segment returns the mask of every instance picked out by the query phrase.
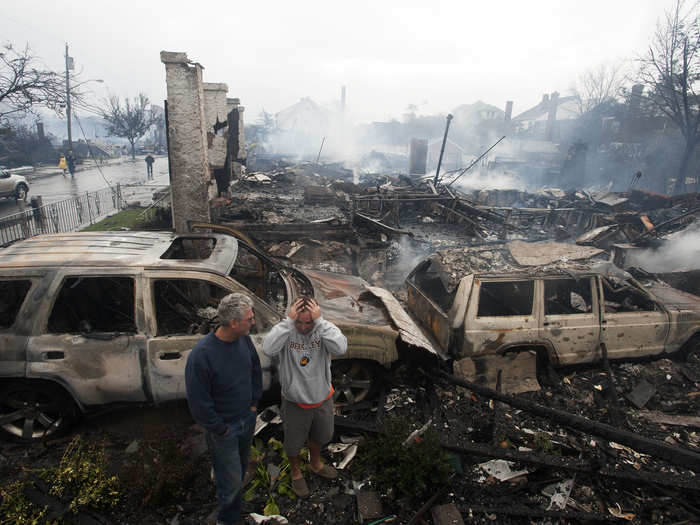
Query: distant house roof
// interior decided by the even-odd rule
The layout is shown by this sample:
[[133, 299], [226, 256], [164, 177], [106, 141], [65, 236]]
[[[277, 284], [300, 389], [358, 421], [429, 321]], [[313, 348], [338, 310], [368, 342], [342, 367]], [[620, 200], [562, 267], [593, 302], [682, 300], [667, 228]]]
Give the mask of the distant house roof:
[[308, 97], [303, 97], [297, 103], [282, 110], [275, 115], [277, 126], [279, 129], [291, 131], [292, 130], [301, 130], [323, 126], [327, 125], [330, 119], [330, 112], [318, 104]]
[[[577, 101], [575, 96], [570, 96], [566, 97], [558, 97], [556, 100], [557, 107], [556, 120], [568, 120], [578, 118], [579, 114]], [[543, 99], [540, 103], [513, 118], [514, 121], [530, 121], [547, 120], [552, 101], [549, 97]]]
[[497, 107], [483, 102], [480, 100], [472, 104], [464, 104], [457, 107], [452, 111], [455, 120], [454, 124], [458, 125], [462, 123], [477, 123], [486, 120], [503, 120], [505, 116], [504, 111]]

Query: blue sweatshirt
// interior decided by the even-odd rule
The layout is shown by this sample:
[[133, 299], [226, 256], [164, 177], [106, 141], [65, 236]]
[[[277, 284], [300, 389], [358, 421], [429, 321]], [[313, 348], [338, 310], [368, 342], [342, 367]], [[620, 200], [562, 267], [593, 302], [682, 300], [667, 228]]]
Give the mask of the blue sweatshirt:
[[262, 378], [260, 362], [252, 340], [247, 336], [238, 338], [235, 342], [223, 342], [211, 332], [196, 344], [188, 357], [185, 372], [185, 377], [188, 403], [194, 420], [208, 430], [217, 434], [224, 434], [228, 424], [243, 418], [249, 413], [250, 407], [256, 405], [262, 393]]

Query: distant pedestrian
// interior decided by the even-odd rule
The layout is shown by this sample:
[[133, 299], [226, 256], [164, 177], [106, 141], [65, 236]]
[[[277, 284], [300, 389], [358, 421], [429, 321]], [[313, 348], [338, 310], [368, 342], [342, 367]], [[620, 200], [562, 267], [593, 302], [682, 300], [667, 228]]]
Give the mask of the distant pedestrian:
[[145, 159], [145, 160], [147, 167], [147, 180], [152, 180], [153, 178], [153, 164], [155, 161], [154, 157], [149, 154]]
[[72, 151], [69, 151], [66, 157], [66, 161], [68, 169], [69, 173], [70, 172], [71, 176], [73, 176], [75, 172], [75, 159]]
[[65, 177], [67, 170], [67, 164], [65, 155], [61, 155], [60, 158], [58, 166], [59, 169], [62, 169], [62, 173], [64, 177]]

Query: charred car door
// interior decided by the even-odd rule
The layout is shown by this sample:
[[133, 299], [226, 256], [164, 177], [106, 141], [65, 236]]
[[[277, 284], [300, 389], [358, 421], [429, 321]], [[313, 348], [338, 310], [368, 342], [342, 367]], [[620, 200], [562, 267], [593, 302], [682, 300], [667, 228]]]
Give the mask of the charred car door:
[[658, 354], [664, 351], [666, 338], [669, 332], [669, 315], [662, 306], [653, 299], [643, 290], [630, 281], [610, 279], [600, 276], [600, 290], [603, 308], [601, 324], [601, 341], [606, 345], [609, 358], [624, 358]]
[[570, 277], [542, 279], [544, 299], [541, 303], [543, 310], [543, 320], [541, 334], [542, 339], [548, 341], [555, 350], [559, 364], [564, 365], [591, 361], [596, 354], [600, 338], [600, 321], [596, 287], [592, 277], [583, 277], [576, 279]]
[[144, 296], [149, 336], [147, 347], [147, 373], [150, 390], [156, 403], [187, 397], [184, 375], [187, 357], [198, 341], [211, 330], [217, 327], [215, 318], [217, 305], [223, 297], [234, 292], [246, 293], [253, 300], [256, 322], [250, 334], [257, 348], [263, 370], [263, 389], [269, 388], [271, 382], [270, 371], [270, 360], [261, 352], [262, 336], [279, 318], [270, 307], [251, 294], [249, 290], [231, 279], [207, 273], [171, 271], [146, 272], [148, 283]]
[[478, 278], [474, 278], [474, 285], [469, 304], [465, 326], [464, 356], [493, 354], [506, 349], [510, 346], [539, 341], [539, 323], [538, 310], [534, 308], [535, 286], [541, 284], [531, 279], [505, 278]]
[[100, 270], [81, 270], [80, 275], [61, 269], [45, 295], [49, 299], [42, 304], [37, 319], [37, 330], [29, 340], [27, 350], [27, 377], [50, 379], [66, 386], [80, 403], [87, 406], [118, 402], [140, 402], [148, 400], [142, 379], [141, 356], [145, 349], [146, 338], [143, 333], [142, 298], [141, 280], [137, 274], [98, 269]]

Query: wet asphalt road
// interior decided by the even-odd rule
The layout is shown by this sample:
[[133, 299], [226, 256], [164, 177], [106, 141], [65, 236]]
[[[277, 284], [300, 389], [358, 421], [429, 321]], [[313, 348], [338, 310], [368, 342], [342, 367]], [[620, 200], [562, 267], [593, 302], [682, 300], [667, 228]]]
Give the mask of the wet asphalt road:
[[59, 173], [50, 175], [42, 174], [27, 177], [29, 189], [26, 205], [13, 199], [0, 199], [0, 218], [22, 211], [23, 206], [28, 205], [31, 198], [38, 195], [42, 196], [44, 204], [62, 200], [87, 192], [98, 190], [120, 183], [123, 189], [122, 194], [128, 202], [139, 201], [145, 206], [151, 203], [152, 192], [169, 185], [168, 173], [167, 156], [157, 156], [154, 165], [154, 178], [151, 182], [146, 180], [146, 165], [143, 156], [137, 156], [133, 162], [130, 158], [124, 159], [119, 162], [97, 167], [93, 161], [86, 161], [71, 178], [69, 174], [64, 176]]

